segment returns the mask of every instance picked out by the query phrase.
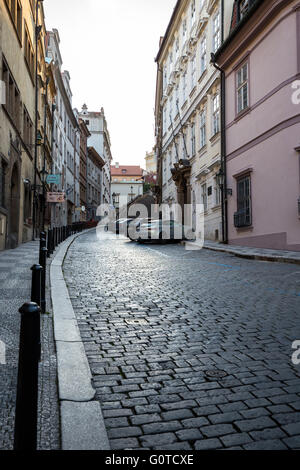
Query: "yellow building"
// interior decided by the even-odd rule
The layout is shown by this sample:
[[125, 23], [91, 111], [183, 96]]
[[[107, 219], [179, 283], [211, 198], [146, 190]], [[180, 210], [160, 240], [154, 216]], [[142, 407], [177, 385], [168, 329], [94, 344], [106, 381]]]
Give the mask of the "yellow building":
[[[33, 0], [0, 0], [0, 74], [1, 84], [0, 125], [0, 250], [7, 248], [14, 248], [20, 243], [31, 240], [33, 229], [33, 197], [35, 193], [38, 201], [41, 187], [34, 191], [35, 135], [36, 78], [35, 69], [36, 52], [35, 39], [35, 24], [41, 25], [38, 44], [38, 88], [39, 108], [37, 126], [41, 134], [40, 145], [37, 155], [37, 166], [40, 171], [43, 167], [42, 157], [43, 153], [44, 122], [44, 110], [51, 114], [51, 105], [55, 91], [51, 82], [51, 65], [46, 65], [45, 58], [45, 35], [44, 14], [42, 2]], [[43, 104], [46, 87], [46, 75], [50, 76], [49, 89], [48, 107]], [[48, 139], [51, 144], [51, 120], [47, 119], [46, 123]], [[47, 169], [51, 164], [51, 152], [49, 158], [49, 147], [46, 141]], [[37, 172], [36, 184], [41, 185], [39, 172]]]

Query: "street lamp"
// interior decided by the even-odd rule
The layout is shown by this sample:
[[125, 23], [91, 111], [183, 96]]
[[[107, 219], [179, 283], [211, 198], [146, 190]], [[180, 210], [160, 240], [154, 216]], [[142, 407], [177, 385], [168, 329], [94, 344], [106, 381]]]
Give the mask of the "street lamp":
[[221, 167], [219, 171], [216, 175], [216, 180], [218, 185], [221, 190], [221, 191], [225, 191], [225, 196], [226, 195], [230, 195], [231, 197], [233, 193], [232, 189], [228, 188], [225, 190], [224, 185], [225, 187], [225, 176], [224, 172], [222, 168]]

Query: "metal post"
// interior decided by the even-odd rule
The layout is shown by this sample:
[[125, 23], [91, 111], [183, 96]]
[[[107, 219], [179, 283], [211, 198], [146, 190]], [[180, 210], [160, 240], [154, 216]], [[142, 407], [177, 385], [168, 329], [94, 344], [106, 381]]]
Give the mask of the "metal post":
[[14, 437], [14, 450], [36, 450], [37, 446], [37, 426], [38, 392], [38, 365], [40, 354], [40, 307], [35, 303], [26, 303], [20, 308], [21, 320], [18, 378]]
[[49, 258], [51, 254], [50, 252], [51, 250], [51, 231], [49, 228], [47, 238], [47, 257]]
[[41, 275], [41, 303], [40, 305], [43, 313], [45, 314], [46, 312], [46, 282], [47, 254], [48, 250], [47, 250], [46, 246], [42, 246], [40, 250], [40, 255], [39, 262], [43, 269], [42, 268]]
[[34, 264], [31, 269], [32, 273], [32, 280], [31, 297], [31, 301], [38, 304], [40, 307], [41, 295], [41, 274], [42, 268], [43, 267], [38, 264]]

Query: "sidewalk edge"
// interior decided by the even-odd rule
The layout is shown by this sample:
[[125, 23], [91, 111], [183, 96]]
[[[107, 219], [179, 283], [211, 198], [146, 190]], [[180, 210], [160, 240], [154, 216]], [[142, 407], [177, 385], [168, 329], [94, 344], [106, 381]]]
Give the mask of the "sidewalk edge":
[[[235, 257], [247, 259], [251, 260], [266, 261], [270, 262], [287, 263], [300, 265], [300, 260], [293, 258], [286, 257], [282, 256], [273, 256], [265, 254], [260, 255], [255, 253], [256, 254], [238, 252], [230, 248], [216, 247], [204, 245], [202, 249], [218, 252], [227, 253], [235, 256]], [[191, 242], [185, 242], [185, 245], [190, 245], [192, 246]]]
[[[60, 245], [55, 254], [50, 266], [50, 275], [51, 297], [53, 309], [54, 337], [56, 356], [60, 350], [60, 359], [57, 357], [58, 396], [60, 407], [60, 425], [62, 450], [110, 450], [110, 447], [100, 403], [95, 398], [95, 390], [92, 385], [92, 375], [79, 330], [76, 318], [69, 295], [68, 290], [63, 274], [63, 264], [69, 248], [78, 237], [89, 231], [73, 235]], [[76, 363], [76, 367], [70, 367], [70, 358], [62, 355], [62, 351], [67, 351], [71, 348], [73, 356], [71, 362]], [[98, 411], [95, 415], [95, 407]], [[77, 382], [80, 377], [80, 384]]]

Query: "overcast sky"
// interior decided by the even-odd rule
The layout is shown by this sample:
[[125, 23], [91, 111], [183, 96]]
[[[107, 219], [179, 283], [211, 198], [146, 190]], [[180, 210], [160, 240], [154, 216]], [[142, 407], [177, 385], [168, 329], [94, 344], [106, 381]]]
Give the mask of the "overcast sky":
[[156, 66], [154, 59], [158, 51], [160, 36], [164, 35], [177, 0], [44, 0], [47, 29], [57, 28], [60, 34], [63, 69], [68, 70], [71, 76], [71, 86], [73, 94], [73, 107], [80, 109], [84, 102], [92, 112], [104, 107], [112, 143], [112, 151], [114, 162], [145, 165], [144, 159], [146, 151], [150, 151], [154, 144], [154, 112], [156, 77]]

